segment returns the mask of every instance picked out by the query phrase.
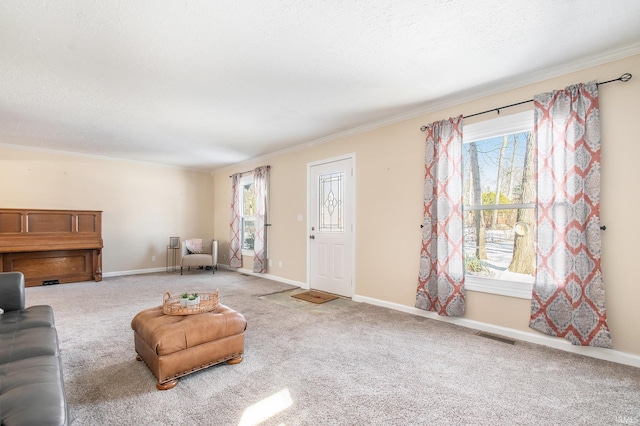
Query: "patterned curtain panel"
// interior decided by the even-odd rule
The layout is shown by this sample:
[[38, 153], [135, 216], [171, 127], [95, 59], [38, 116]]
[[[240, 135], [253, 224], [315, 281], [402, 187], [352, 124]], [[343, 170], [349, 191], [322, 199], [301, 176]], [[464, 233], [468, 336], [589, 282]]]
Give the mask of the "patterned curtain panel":
[[254, 244], [254, 252], [253, 273], [266, 273], [267, 246], [266, 217], [268, 191], [269, 171], [269, 166], [262, 166], [254, 169], [255, 207], [255, 220], [256, 232]]
[[576, 345], [612, 348], [612, 342], [606, 322], [604, 285], [601, 272], [601, 243], [599, 209], [600, 177], [600, 127], [597, 84], [593, 82], [568, 87], [564, 90], [541, 94], [534, 97], [537, 146], [537, 226], [536, 273], [533, 291], [530, 327], [546, 334], [566, 338]]
[[444, 316], [463, 316], [465, 309], [462, 193], [462, 116], [434, 123], [427, 127], [425, 166], [424, 201], [421, 258], [415, 307], [434, 312]]
[[240, 209], [241, 203], [242, 189], [240, 186], [240, 173], [237, 173], [232, 176], [232, 191], [231, 210], [230, 233], [230, 241], [229, 245], [230, 249], [229, 266], [233, 268], [238, 268], [242, 267], [241, 233], [241, 214]]

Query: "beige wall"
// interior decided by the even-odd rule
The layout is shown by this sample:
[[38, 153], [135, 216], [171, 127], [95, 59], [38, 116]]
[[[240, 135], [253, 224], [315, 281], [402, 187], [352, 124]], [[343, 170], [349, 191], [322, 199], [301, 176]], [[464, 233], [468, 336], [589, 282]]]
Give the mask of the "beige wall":
[[[61, 154], [45, 151], [14, 149], [7, 146], [0, 146], [0, 207], [5, 208], [81, 209], [103, 211], [103, 270], [105, 274], [165, 267], [166, 251], [170, 236], [188, 237], [213, 234], [213, 180], [210, 173], [196, 172], [178, 168], [137, 162], [129, 162], [93, 157]], [[150, 259], [155, 255], [156, 261]]]
[[[296, 221], [300, 213], [306, 221], [307, 163], [350, 153], [356, 154], [356, 294], [409, 307], [414, 305], [421, 232], [424, 135], [419, 129], [421, 125], [462, 113], [469, 114], [531, 98], [535, 94], [594, 79], [602, 82], [628, 71], [637, 77], [627, 83], [614, 83], [602, 87], [600, 93], [603, 141], [602, 156], [602, 223], [608, 227], [603, 234], [603, 268], [609, 324], [616, 350], [640, 355], [640, 308], [640, 286], [636, 284], [637, 249], [640, 236], [635, 217], [640, 209], [635, 182], [640, 181], [640, 167], [636, 164], [640, 155], [640, 55], [491, 96], [370, 131], [342, 138], [331, 142], [281, 153], [267, 158], [218, 171], [214, 175], [171, 167], [90, 157], [17, 149], [0, 145], [0, 206], [7, 208], [46, 208], [104, 210], [103, 233], [105, 246], [103, 260], [105, 274], [164, 267], [165, 251], [169, 236], [187, 237], [213, 234], [220, 242], [220, 263], [228, 263], [230, 174], [264, 164], [271, 164], [270, 254], [273, 264], [267, 273], [289, 280], [306, 283], [306, 223]], [[465, 318], [527, 332], [529, 301], [469, 291]], [[496, 117], [489, 114], [465, 121], [469, 123]], [[250, 259], [246, 259], [245, 267], [251, 269]], [[520, 111], [514, 108], [502, 114]]]
[[[307, 163], [350, 153], [356, 153], [356, 294], [410, 307], [414, 306], [421, 236], [422, 192], [424, 135], [419, 129], [421, 125], [460, 114], [469, 114], [532, 98], [535, 94], [561, 88], [571, 84], [593, 80], [604, 81], [628, 72], [637, 76], [628, 83], [613, 83], [600, 88], [603, 145], [602, 152], [602, 223], [608, 227], [603, 234], [603, 268], [609, 324], [616, 350], [640, 355], [640, 338], [637, 331], [640, 327], [640, 286], [636, 284], [637, 249], [640, 235], [635, 218], [640, 207], [634, 183], [640, 180], [640, 137], [640, 55], [505, 92], [363, 133], [345, 137], [331, 142], [287, 152], [221, 170], [214, 174], [215, 221], [214, 231], [221, 244], [221, 263], [228, 263], [230, 174], [264, 164], [271, 164], [271, 200], [270, 257], [273, 262], [268, 274], [300, 282], [306, 282], [306, 223], [296, 221], [299, 213], [306, 219]], [[528, 331], [528, 300], [468, 291], [466, 318], [512, 329]], [[465, 121], [469, 123], [493, 118], [496, 114], [488, 114]], [[505, 110], [502, 115], [517, 112], [525, 108]], [[245, 267], [251, 269], [250, 259], [246, 259]]]

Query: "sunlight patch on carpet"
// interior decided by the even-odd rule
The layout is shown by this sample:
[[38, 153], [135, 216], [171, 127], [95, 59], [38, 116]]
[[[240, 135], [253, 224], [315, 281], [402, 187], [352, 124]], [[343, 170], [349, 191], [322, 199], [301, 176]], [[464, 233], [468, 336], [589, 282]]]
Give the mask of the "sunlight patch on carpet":
[[286, 388], [278, 392], [251, 405], [244, 410], [239, 423], [239, 426], [257, 425], [279, 413], [289, 408], [293, 403], [288, 389]]

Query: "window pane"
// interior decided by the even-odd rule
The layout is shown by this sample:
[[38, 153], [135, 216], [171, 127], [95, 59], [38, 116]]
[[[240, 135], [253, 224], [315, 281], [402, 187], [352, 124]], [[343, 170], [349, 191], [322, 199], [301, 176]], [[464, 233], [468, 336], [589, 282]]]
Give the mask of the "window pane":
[[255, 228], [255, 218], [251, 217], [244, 217], [242, 220], [242, 233], [243, 237], [242, 244], [242, 248], [248, 250], [254, 250], [255, 233], [256, 229]]
[[[522, 132], [514, 134], [486, 139], [464, 145], [463, 154], [463, 176], [464, 204], [468, 206], [475, 205], [512, 204], [532, 202], [535, 200], [523, 200], [523, 174], [525, 166], [527, 144], [532, 132]], [[472, 172], [476, 165], [479, 172], [478, 177]], [[496, 195], [499, 191], [498, 203], [496, 203]], [[481, 192], [479, 198], [477, 192]]]
[[[533, 268], [535, 257], [533, 241], [535, 236], [535, 220], [532, 226], [524, 220], [526, 216], [532, 217], [535, 213], [534, 209], [506, 209], [497, 211], [499, 216], [498, 224], [493, 228], [491, 224], [493, 211], [469, 211], [465, 213], [464, 232], [465, 270], [468, 275], [519, 282], [533, 282]], [[522, 221], [516, 222], [519, 217]]]
[[520, 282], [532, 282], [535, 262], [534, 244], [535, 234], [535, 210], [531, 208], [498, 208], [482, 210], [471, 210], [470, 207], [507, 205], [533, 203], [535, 199], [535, 183], [533, 171], [533, 141], [531, 132], [521, 132], [482, 140], [465, 144], [463, 151], [463, 200], [465, 208], [464, 237], [465, 259], [466, 274]]
[[254, 184], [250, 183], [243, 186], [243, 216], [255, 216], [255, 196], [254, 198], [255, 193]]

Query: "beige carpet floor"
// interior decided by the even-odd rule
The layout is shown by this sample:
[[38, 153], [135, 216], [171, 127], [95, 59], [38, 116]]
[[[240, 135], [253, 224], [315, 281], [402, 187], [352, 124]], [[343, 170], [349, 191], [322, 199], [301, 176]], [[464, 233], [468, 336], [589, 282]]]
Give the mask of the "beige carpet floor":
[[[318, 306], [289, 296], [300, 289], [276, 282], [222, 270], [213, 275], [208, 270], [181, 275], [162, 273], [109, 278], [100, 283], [88, 282], [26, 289], [27, 305], [44, 304], [53, 305], [60, 342], [71, 425], [521, 425], [612, 425], [640, 423], [640, 369], [594, 359], [521, 342], [511, 345], [478, 336], [473, 330], [341, 298]], [[220, 290], [221, 302], [243, 313], [248, 321], [244, 361], [237, 365], [219, 365], [183, 378], [173, 390], [157, 391], [153, 376], [143, 363], [136, 361], [130, 320], [140, 310], [161, 304], [163, 292], [210, 291]]]

